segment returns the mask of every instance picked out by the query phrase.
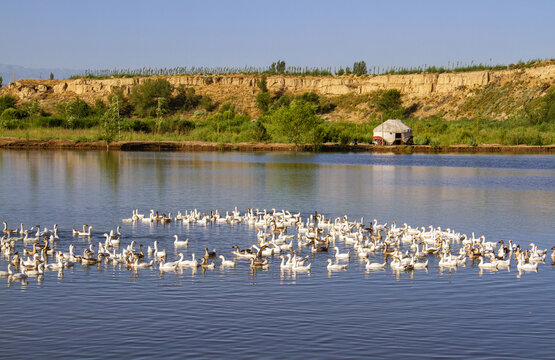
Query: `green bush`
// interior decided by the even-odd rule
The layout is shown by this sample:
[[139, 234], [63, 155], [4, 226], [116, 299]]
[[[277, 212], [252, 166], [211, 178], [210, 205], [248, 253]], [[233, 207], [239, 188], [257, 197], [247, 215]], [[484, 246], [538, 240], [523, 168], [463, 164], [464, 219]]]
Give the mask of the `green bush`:
[[257, 94], [256, 99], [256, 105], [258, 109], [265, 113], [269, 110], [272, 100], [269, 93], [267, 92], [261, 92]]
[[525, 110], [530, 123], [535, 125], [545, 123], [555, 123], [555, 88], [553, 85], [547, 92], [545, 96], [537, 99], [526, 106]]
[[48, 116], [50, 117], [39, 117], [34, 119], [33, 121], [33, 125], [38, 127], [45, 128], [62, 127], [64, 124], [64, 119], [63, 119], [59, 117], [54, 117]]
[[2, 114], [6, 109], [11, 108], [17, 108], [17, 99], [13, 96], [9, 95], [5, 95], [0, 97], [0, 114]]
[[79, 119], [84, 118], [93, 114], [92, 110], [88, 103], [78, 98], [70, 101], [66, 103], [62, 103], [57, 106], [58, 110], [58, 113], [64, 114], [66, 118], [71, 119], [70, 122], [74, 119]]
[[18, 109], [12, 108], [7, 108], [1, 113], [0, 118], [2, 120], [19, 120], [24, 118], [28, 115], [23, 111]]
[[273, 139], [279, 140], [283, 139], [287, 142], [296, 144], [315, 143], [321, 141], [321, 133], [317, 132], [316, 128], [320, 125], [321, 121], [316, 115], [316, 106], [309, 102], [300, 99], [296, 99], [288, 106], [283, 106], [278, 109], [269, 115], [268, 120], [270, 126], [270, 134]]
[[13, 129], [24, 128], [25, 126], [26, 125], [19, 120], [4, 120], [0, 119], [0, 127], [5, 128], [11, 130]]
[[100, 121], [99, 117], [95, 117], [91, 116], [92, 117], [80, 118], [70, 118], [66, 119], [66, 127], [72, 129], [88, 129], [99, 125]]
[[171, 99], [170, 104], [171, 108], [177, 110], [179, 109], [187, 111], [196, 108], [200, 103], [203, 96], [195, 94], [195, 89], [191, 87], [187, 88], [183, 85], [180, 85], [177, 89], [177, 95]]
[[112, 88], [111, 93], [108, 97], [108, 103], [112, 103], [115, 97], [118, 103], [119, 109], [119, 115], [124, 116], [130, 115], [133, 111], [133, 107], [130, 103], [128, 98], [124, 94], [124, 90], [120, 87]]
[[396, 89], [391, 89], [384, 92], [380, 97], [377, 103], [378, 110], [384, 112], [394, 110], [399, 108], [402, 104], [400, 91]]
[[146, 79], [143, 84], [135, 86], [132, 89], [129, 98], [130, 103], [133, 105], [135, 113], [140, 116], [152, 116], [156, 114], [156, 110], [158, 106], [160, 97], [161, 98], [169, 99], [172, 92], [171, 84], [165, 79]]
[[200, 107], [205, 110], [209, 112], [214, 110], [215, 109], [217, 105], [213, 102], [212, 98], [208, 95], [204, 95], [201, 100], [200, 103]]
[[151, 119], [142, 120], [136, 119], [127, 119], [122, 122], [122, 126], [125, 130], [137, 132], [150, 133], [154, 132], [155, 126], [155, 121]]
[[170, 133], [175, 132], [181, 134], [187, 134], [191, 132], [195, 127], [194, 122], [188, 120], [182, 119], [166, 119], [161, 123], [160, 130], [163, 133]]

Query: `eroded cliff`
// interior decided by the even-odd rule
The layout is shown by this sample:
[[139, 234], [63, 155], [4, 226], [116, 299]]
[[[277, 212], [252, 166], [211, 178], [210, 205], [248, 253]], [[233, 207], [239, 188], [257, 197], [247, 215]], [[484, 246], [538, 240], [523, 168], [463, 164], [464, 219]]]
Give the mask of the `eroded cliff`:
[[[405, 106], [412, 106], [416, 110], [414, 115], [423, 117], [441, 113], [445, 118], [472, 117], [478, 109], [473, 109], [473, 102], [477, 105], [476, 96], [483, 96], [480, 92], [492, 90], [495, 94], [492, 100], [499, 104], [489, 104], [488, 117], [503, 119], [516, 110], [523, 107], [526, 101], [543, 95], [547, 89], [555, 83], [555, 64], [549, 62], [539, 66], [525, 69], [455, 73], [364, 76], [336, 76], [318, 77], [268, 76], [267, 81], [268, 89], [272, 92], [284, 91], [293, 95], [311, 91], [331, 97], [349, 94], [358, 95], [370, 93], [378, 90], [399, 89], [402, 93]], [[83, 79], [65, 80], [22, 80], [11, 83], [1, 93], [10, 93], [23, 101], [36, 100], [47, 106], [68, 100], [77, 96], [91, 103], [100, 98], [105, 100], [114, 88], [121, 88], [128, 94], [132, 87], [146, 80], [144, 77], [132, 78]], [[230, 102], [244, 112], [256, 115], [255, 97], [258, 92], [257, 81], [261, 76], [238, 75], [210, 75], [168, 76], [164, 77], [174, 86], [184, 85], [188, 87], [194, 87], [198, 94], [210, 95], [217, 103]], [[337, 110], [336, 115], [330, 118], [358, 121], [364, 121], [364, 112]]]

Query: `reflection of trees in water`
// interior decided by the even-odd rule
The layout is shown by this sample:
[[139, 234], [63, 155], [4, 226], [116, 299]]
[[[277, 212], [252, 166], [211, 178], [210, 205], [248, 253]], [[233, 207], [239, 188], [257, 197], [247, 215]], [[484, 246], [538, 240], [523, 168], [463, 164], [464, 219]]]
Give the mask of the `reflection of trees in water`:
[[25, 157], [26, 162], [28, 166], [30, 183], [32, 188], [33, 189], [37, 189], [38, 185], [39, 170], [37, 169], [38, 163], [39, 162], [35, 159], [31, 159], [29, 155], [30, 155], [28, 151], [27, 150]]
[[101, 174], [106, 180], [106, 182], [112, 185], [114, 191], [118, 192], [117, 191], [119, 183], [120, 159], [120, 152], [107, 151], [101, 153], [98, 158], [99, 160], [99, 166]]
[[168, 160], [163, 158], [162, 154], [158, 153], [154, 153], [153, 161], [155, 166], [156, 172], [156, 178], [157, 182], [156, 184], [158, 191], [158, 198], [163, 199], [167, 192], [166, 185], [166, 175], [164, 172], [165, 167], [164, 164]]

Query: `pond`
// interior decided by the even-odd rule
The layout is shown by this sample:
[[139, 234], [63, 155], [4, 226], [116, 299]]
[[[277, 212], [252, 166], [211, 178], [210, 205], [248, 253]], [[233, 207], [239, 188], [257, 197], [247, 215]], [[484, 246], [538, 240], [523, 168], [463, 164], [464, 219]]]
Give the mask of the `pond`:
[[[157, 267], [137, 270], [105, 262], [92, 266], [77, 265], [60, 273], [51, 271], [22, 283], [0, 278], [0, 353], [2, 357], [93, 358], [120, 357], [149, 358], [398, 358], [405, 355], [414, 358], [552, 358], [555, 347], [553, 337], [555, 310], [555, 270], [549, 255], [536, 272], [519, 272], [514, 259], [510, 268], [497, 271], [480, 270], [477, 261], [467, 260], [463, 267], [440, 268], [437, 256], [428, 256], [428, 270], [394, 271], [388, 266], [380, 271], [368, 271], [350, 243], [337, 240], [338, 251], [351, 253], [346, 271], [327, 271], [326, 262], [335, 252], [316, 253], [296, 242], [296, 226], [288, 226], [288, 234], [294, 236], [293, 249], [311, 263], [311, 272], [281, 271], [278, 255], [270, 256], [268, 270], [251, 270], [248, 261], [238, 260], [235, 267], [210, 270], [184, 268], [178, 271], [160, 272]], [[59, 238], [53, 245], [65, 253], [73, 243], [76, 254], [105, 239], [101, 235], [120, 225], [121, 241], [118, 252], [134, 241], [147, 247], [157, 241], [167, 252], [169, 261], [203, 255], [206, 247], [232, 259], [232, 244], [245, 248], [257, 242], [257, 228], [246, 223], [185, 224], [177, 220], [170, 223], [122, 222], [135, 208], [148, 217], [150, 209], [173, 216], [196, 209], [201, 213], [240, 211], [289, 211], [306, 221], [316, 212], [332, 220], [339, 217], [369, 225], [373, 219], [388, 226], [439, 227], [495, 242], [512, 240], [526, 250], [533, 241], [541, 250], [555, 246], [555, 156], [463, 155], [392, 155], [384, 154], [99, 152], [55, 151], [0, 151], [0, 217], [10, 228], [58, 225]], [[93, 225], [91, 238], [74, 236], [71, 230], [84, 224]], [[173, 235], [189, 240], [189, 247], [175, 248]], [[8, 257], [1, 256], [0, 270], [7, 269]], [[23, 254], [24, 241], [17, 241], [16, 249]], [[408, 244], [400, 245], [400, 251], [410, 250]], [[377, 253], [370, 260], [382, 261]]]

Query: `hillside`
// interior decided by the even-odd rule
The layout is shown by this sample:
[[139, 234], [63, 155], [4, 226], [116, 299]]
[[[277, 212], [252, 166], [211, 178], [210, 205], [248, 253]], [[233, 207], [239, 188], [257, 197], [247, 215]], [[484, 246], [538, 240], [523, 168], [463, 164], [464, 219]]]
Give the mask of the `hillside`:
[[[447, 120], [480, 117], [502, 120], [519, 114], [527, 103], [544, 95], [555, 82], [555, 62], [547, 61], [527, 69], [431, 74], [427, 73], [403, 75], [333, 76], [311, 77], [267, 76], [267, 85], [270, 93], [283, 92], [294, 95], [306, 92], [312, 92], [329, 97], [336, 105], [335, 109], [324, 117], [330, 120], [362, 122], [375, 115], [370, 99], [373, 93], [395, 88], [401, 91], [404, 107], [411, 110], [410, 116], [414, 118], [426, 118], [438, 115]], [[66, 80], [22, 80], [10, 83], [8, 88], [0, 90], [0, 95], [10, 94], [16, 96], [20, 101], [39, 100], [41, 106], [54, 108], [55, 104], [77, 97], [90, 103], [99, 99], [106, 99], [114, 88], [122, 88], [127, 95], [132, 87], [145, 81], [145, 76], [135, 78], [82, 79]], [[208, 95], [219, 104], [230, 102], [240, 111], [255, 116], [259, 115], [255, 100], [258, 91], [257, 82], [261, 76], [237, 75], [200, 75], [163, 77], [175, 87], [182, 85], [195, 88], [197, 94]]]

